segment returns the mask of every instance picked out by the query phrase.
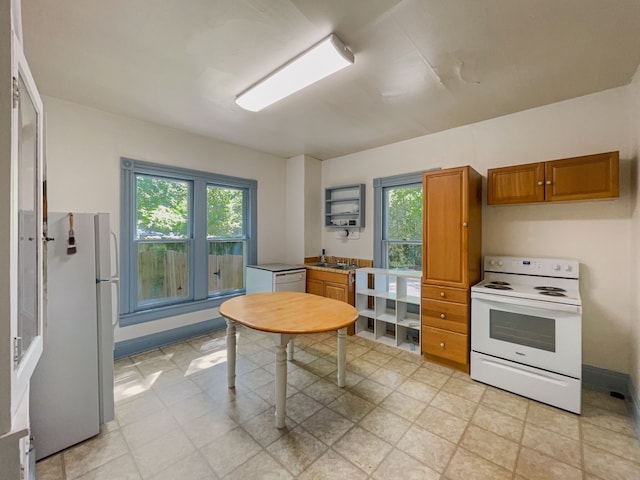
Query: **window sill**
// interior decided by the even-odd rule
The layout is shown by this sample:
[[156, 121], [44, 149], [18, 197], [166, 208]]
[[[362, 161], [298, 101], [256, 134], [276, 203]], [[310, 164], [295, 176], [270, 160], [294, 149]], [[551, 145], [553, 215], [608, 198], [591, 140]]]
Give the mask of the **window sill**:
[[244, 291], [222, 296], [200, 300], [154, 308], [126, 314], [121, 314], [119, 323], [121, 327], [125, 327], [138, 324], [176, 316], [219, 307], [224, 301], [244, 294]]

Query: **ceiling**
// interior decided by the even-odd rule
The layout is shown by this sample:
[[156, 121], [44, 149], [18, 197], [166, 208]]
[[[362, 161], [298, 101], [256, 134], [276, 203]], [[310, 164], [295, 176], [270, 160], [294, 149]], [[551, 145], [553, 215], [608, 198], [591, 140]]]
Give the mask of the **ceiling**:
[[[26, 55], [41, 93], [104, 110], [166, 125], [285, 157], [303, 154], [326, 159], [628, 84], [640, 64], [640, 0], [219, 0], [22, 0], [23, 33]], [[333, 31], [355, 54], [355, 64], [257, 113], [245, 111], [234, 103], [235, 96], [265, 75]]]

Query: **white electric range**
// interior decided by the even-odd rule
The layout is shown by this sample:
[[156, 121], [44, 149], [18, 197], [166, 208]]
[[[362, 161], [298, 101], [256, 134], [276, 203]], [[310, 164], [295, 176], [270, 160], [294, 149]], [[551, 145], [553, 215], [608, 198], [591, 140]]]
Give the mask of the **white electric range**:
[[484, 261], [484, 280], [471, 288], [471, 378], [579, 414], [581, 405], [582, 337], [582, 305], [579, 288], [579, 261], [566, 259], [499, 256], [485, 256]]

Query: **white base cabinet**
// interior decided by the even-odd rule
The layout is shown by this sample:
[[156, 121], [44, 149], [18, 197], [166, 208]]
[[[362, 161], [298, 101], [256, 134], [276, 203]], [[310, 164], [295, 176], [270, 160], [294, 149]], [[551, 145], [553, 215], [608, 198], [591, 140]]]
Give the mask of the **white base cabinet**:
[[356, 307], [359, 317], [356, 323], [356, 335], [409, 351], [419, 355], [421, 350], [420, 290], [421, 280], [421, 272], [393, 270], [374, 268], [361, 268], [356, 270]]

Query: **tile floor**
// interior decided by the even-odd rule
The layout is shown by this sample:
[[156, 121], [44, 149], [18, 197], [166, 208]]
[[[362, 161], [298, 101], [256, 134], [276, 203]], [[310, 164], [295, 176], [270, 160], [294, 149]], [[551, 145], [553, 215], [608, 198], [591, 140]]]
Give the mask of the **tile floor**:
[[335, 334], [320, 334], [297, 337], [295, 361], [289, 363], [286, 429], [278, 430], [274, 424], [274, 354], [271, 340], [258, 332], [238, 327], [237, 389], [229, 390], [226, 385], [226, 356], [224, 331], [208, 335], [117, 361], [115, 375], [116, 419], [105, 426], [100, 435], [37, 463], [39, 480], [66, 480], [291, 479], [492, 479], [544, 480], [555, 479], [640, 479], [640, 445], [624, 403], [603, 392], [583, 390], [583, 413], [580, 417], [470, 380], [467, 375], [421, 360], [419, 356], [357, 337], [348, 337], [347, 387], [336, 387]]

